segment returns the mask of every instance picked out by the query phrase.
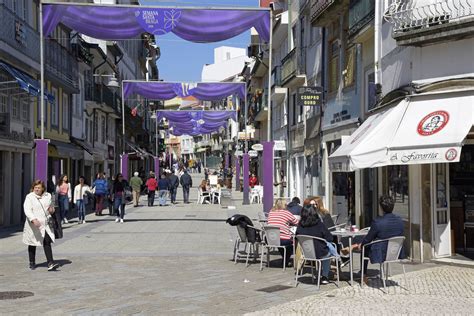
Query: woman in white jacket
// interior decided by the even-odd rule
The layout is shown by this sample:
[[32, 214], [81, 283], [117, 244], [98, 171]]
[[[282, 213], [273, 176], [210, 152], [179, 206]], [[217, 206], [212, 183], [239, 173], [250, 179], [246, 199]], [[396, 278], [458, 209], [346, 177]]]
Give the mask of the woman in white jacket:
[[87, 192], [91, 192], [91, 190], [89, 186], [85, 183], [85, 179], [82, 175], [79, 178], [79, 184], [76, 185], [74, 189], [74, 204], [76, 205], [78, 212], [78, 224], [81, 224], [86, 223], [85, 216], [85, 196]]
[[29, 262], [29, 266], [33, 271], [36, 267], [35, 262], [36, 246], [43, 246], [48, 265], [48, 272], [56, 269], [60, 266], [54, 262], [51, 245], [55, 239], [54, 230], [47, 224], [53, 220], [51, 216], [54, 212], [54, 207], [51, 202], [51, 194], [47, 192], [44, 184], [40, 179], [33, 182], [31, 187], [31, 191], [26, 197], [24, 203], [24, 210], [26, 217], [23, 234], [23, 243], [28, 244]]

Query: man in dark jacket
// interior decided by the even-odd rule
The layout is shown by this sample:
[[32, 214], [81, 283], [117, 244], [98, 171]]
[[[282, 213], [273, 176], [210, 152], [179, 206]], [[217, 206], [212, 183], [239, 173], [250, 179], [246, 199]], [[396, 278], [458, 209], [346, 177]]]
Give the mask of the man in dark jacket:
[[172, 169], [171, 172], [168, 177], [169, 187], [169, 189], [171, 201], [172, 204], [176, 204], [176, 199], [177, 189], [179, 185], [179, 179], [174, 173]]
[[187, 170], [185, 169], [183, 174], [180, 179], [180, 183], [183, 189], [183, 197], [184, 203], [189, 203], [189, 195], [190, 187], [192, 187], [192, 179]]
[[290, 203], [287, 206], [288, 211], [289, 211], [294, 215], [300, 216], [301, 214], [302, 207], [300, 204], [300, 200], [298, 197], [294, 197]]
[[[359, 245], [355, 245], [360, 251], [363, 246], [375, 240], [379, 240], [399, 236], [403, 236], [404, 228], [403, 220], [398, 216], [392, 213], [394, 206], [394, 199], [388, 196], [380, 196], [379, 203], [384, 213], [384, 215], [375, 219], [372, 223], [368, 234], [367, 234]], [[376, 244], [366, 247], [366, 253], [370, 259], [371, 263], [382, 263], [385, 259], [387, 251], [387, 243], [376, 243]], [[364, 273], [366, 273], [368, 261], [364, 261]], [[403, 249], [400, 257], [404, 258]]]

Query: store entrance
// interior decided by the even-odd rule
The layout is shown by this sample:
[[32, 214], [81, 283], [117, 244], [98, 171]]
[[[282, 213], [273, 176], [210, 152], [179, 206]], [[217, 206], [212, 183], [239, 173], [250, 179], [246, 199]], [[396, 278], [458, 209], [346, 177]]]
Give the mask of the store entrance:
[[461, 157], [459, 162], [449, 164], [450, 176], [449, 175], [450, 185], [450, 211], [451, 232], [453, 241], [452, 246], [456, 253], [460, 256], [474, 260], [474, 145], [464, 145], [462, 151]]

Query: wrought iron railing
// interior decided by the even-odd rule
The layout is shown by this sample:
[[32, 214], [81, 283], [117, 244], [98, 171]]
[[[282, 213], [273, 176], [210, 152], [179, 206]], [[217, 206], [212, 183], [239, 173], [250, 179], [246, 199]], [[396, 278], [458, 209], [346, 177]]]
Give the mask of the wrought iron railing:
[[271, 85], [272, 87], [277, 86], [281, 86], [281, 66], [275, 66], [272, 71], [271, 74]]
[[375, 0], [357, 0], [355, 1], [351, 1], [350, 5], [349, 14], [349, 35], [352, 35], [356, 33], [374, 18], [375, 8]]
[[78, 64], [75, 58], [65, 47], [61, 46], [58, 42], [53, 39], [45, 39], [45, 70], [49, 76], [54, 76], [60, 82], [74, 89], [78, 89]]
[[22, 53], [37, 62], [40, 61], [39, 38], [39, 33], [25, 21], [19, 18], [14, 12], [7, 8], [5, 4], [0, 4], [0, 18], [2, 26], [0, 28], [0, 40], [6, 43], [12, 47], [17, 51]]
[[281, 84], [285, 84], [288, 80], [295, 76], [305, 73], [306, 67], [306, 48], [298, 48], [296, 47], [291, 51], [282, 59], [281, 64], [282, 62], [281, 69]]
[[402, 1], [393, 1], [386, 12], [384, 18], [392, 24], [394, 33], [402, 32], [415, 29], [430, 27], [447, 23], [460, 21], [464, 18], [474, 15], [474, 1], [470, 0], [426, 0], [422, 1], [408, 0]]
[[121, 111], [120, 103], [120, 99], [117, 93], [112, 92], [109, 88], [102, 84], [96, 84], [92, 85], [86, 85], [84, 89], [85, 93], [85, 101], [93, 101], [100, 104], [105, 104], [113, 109], [117, 112]]
[[336, 0], [312, 0], [310, 13], [311, 11], [311, 17], [313, 20], [318, 18], [327, 8], [333, 4]]

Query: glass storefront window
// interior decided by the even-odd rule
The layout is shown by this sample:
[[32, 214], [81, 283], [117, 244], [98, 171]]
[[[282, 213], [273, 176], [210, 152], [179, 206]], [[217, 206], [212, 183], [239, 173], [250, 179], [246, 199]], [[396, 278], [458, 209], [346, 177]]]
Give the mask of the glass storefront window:
[[384, 175], [383, 192], [393, 198], [395, 202], [394, 213], [398, 215], [405, 220], [409, 220], [409, 203], [408, 180], [408, 166], [389, 166], [383, 168]]

